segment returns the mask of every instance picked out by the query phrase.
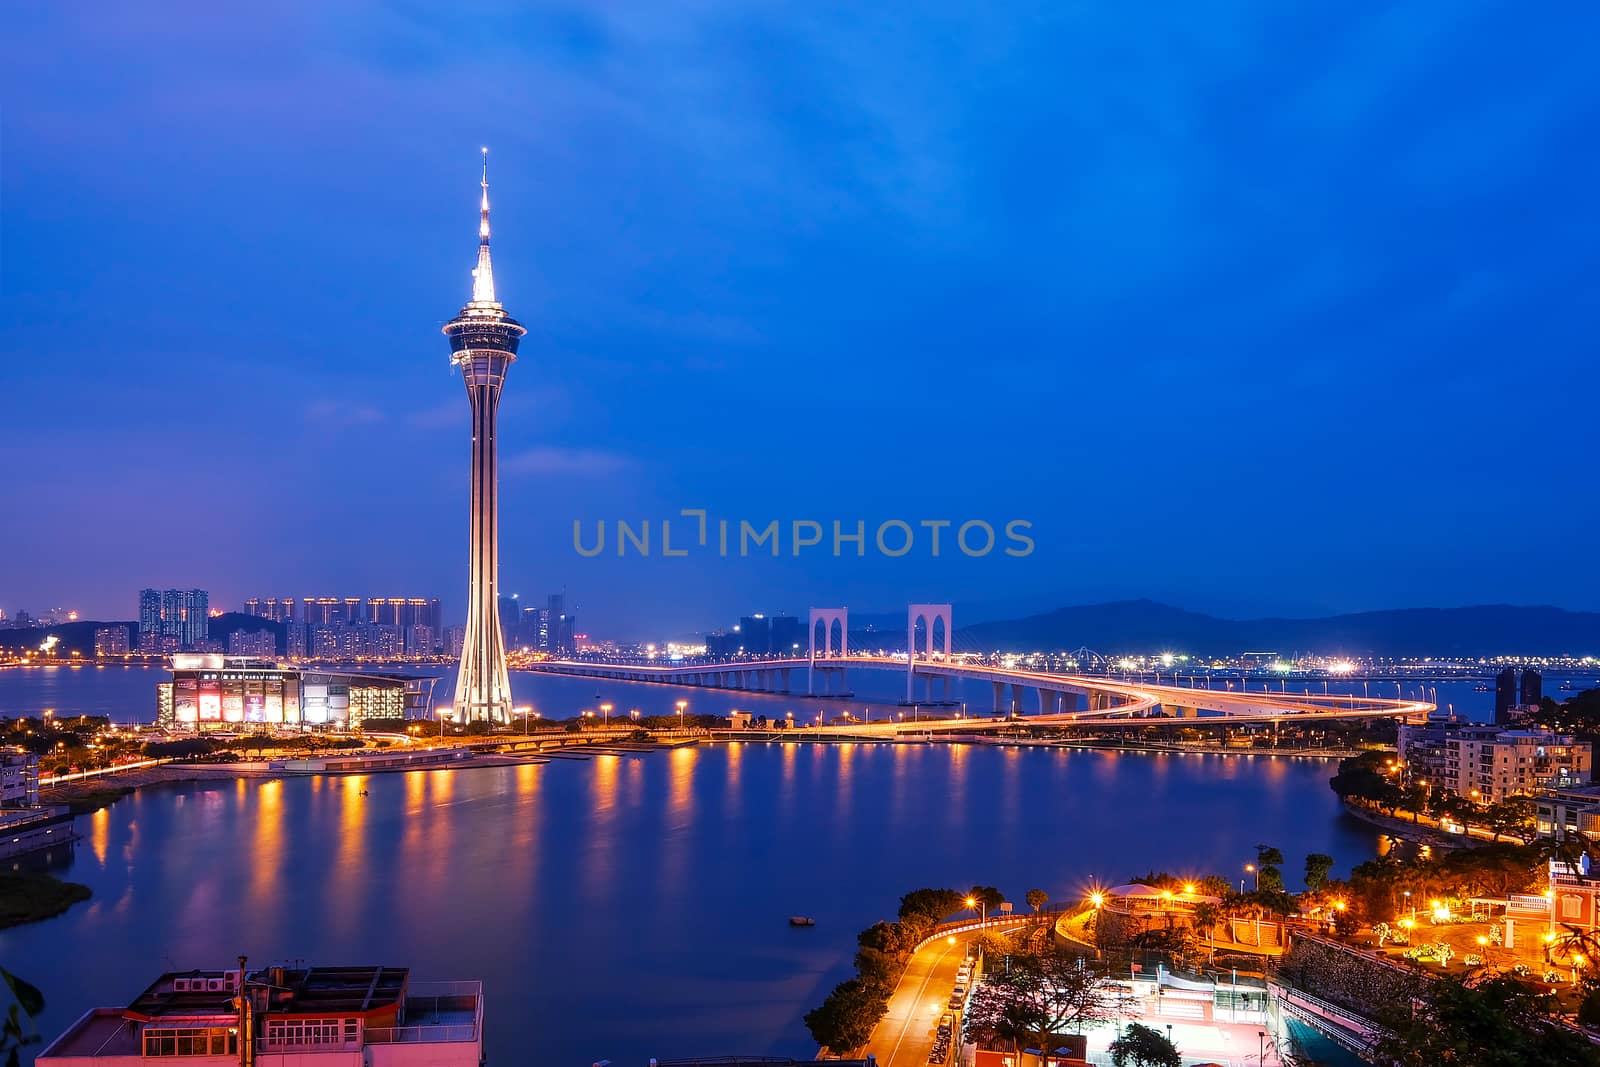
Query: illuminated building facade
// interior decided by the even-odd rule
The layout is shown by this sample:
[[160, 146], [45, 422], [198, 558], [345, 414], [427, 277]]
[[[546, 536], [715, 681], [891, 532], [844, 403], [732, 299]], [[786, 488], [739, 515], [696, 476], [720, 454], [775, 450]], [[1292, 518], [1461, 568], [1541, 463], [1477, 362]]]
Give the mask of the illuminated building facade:
[[526, 329], [510, 317], [496, 298], [491, 262], [486, 148], [481, 188], [479, 246], [471, 299], [443, 329], [450, 342], [452, 363], [461, 370], [472, 413], [469, 545], [469, 592], [467, 618], [454, 704], [458, 721], [510, 722], [511, 696], [498, 603], [497, 412], [506, 377]]
[[403, 730], [406, 718], [427, 718], [436, 678], [383, 673], [310, 670], [281, 665], [268, 658], [209, 655], [180, 655], [172, 657], [172, 681], [158, 685], [157, 723], [165, 728], [201, 732], [212, 730], [237, 731], [243, 728], [343, 728], [369, 730]]

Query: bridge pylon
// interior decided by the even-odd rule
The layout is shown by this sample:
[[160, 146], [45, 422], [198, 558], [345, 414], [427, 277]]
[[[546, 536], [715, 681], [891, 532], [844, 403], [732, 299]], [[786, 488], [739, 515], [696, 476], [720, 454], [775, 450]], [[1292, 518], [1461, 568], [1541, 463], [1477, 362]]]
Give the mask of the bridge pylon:
[[[815, 678], [818, 655], [817, 629], [819, 622], [823, 625], [822, 654], [824, 659], [834, 657], [834, 625], [838, 624], [837, 656], [842, 659], [847, 655], [848, 639], [848, 607], [818, 608], [812, 607], [809, 612], [808, 636], [809, 640], [807, 695], [815, 695]], [[840, 676], [840, 692], [847, 692], [844, 682], [844, 671], [842, 667], [837, 669]]]
[[934, 624], [941, 620], [944, 624], [944, 654], [948, 660], [951, 649], [952, 621], [952, 604], [910, 604], [908, 610], [907, 671], [906, 702], [914, 702], [915, 661], [917, 657], [916, 628], [918, 621], [923, 622], [925, 639], [923, 652], [928, 660], [933, 657], [935, 650]]

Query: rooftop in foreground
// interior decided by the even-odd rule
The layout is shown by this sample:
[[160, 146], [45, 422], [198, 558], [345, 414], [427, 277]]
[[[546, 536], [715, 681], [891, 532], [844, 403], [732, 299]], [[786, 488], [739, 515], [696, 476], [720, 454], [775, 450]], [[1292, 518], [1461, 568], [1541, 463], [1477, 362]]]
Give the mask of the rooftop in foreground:
[[436, 1067], [475, 1067], [481, 1061], [483, 1001], [480, 982], [413, 982], [408, 968], [381, 966], [340, 966], [167, 972], [124, 1007], [100, 1007], [88, 1011], [38, 1055], [38, 1064], [87, 1064], [202, 1056], [238, 1058], [240, 1034], [254, 1034], [254, 1059], [325, 1054], [360, 1055], [367, 1067], [382, 1067], [404, 1055], [399, 1046], [430, 1044], [429, 1062]]

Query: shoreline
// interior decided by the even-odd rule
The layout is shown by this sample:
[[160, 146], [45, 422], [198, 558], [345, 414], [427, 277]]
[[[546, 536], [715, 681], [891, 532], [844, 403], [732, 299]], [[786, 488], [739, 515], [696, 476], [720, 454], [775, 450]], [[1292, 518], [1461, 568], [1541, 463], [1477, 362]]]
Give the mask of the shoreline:
[[92, 892], [87, 886], [55, 877], [48, 873], [18, 872], [0, 872], [0, 931], [54, 918], [65, 913], [76, 904], [92, 899]]
[[1399, 839], [1413, 839], [1419, 843], [1437, 848], [1458, 849], [1472, 848], [1499, 843], [1522, 845], [1527, 843], [1509, 835], [1482, 836], [1477, 834], [1450, 834], [1426, 823], [1409, 821], [1370, 811], [1347, 800], [1341, 800], [1341, 805], [1346, 813]]
[[460, 770], [544, 764], [556, 759], [589, 759], [599, 755], [642, 754], [675, 749], [685, 742], [650, 744], [631, 744], [621, 739], [611, 743], [594, 740], [539, 749], [521, 748], [522, 742], [514, 742], [508, 752], [489, 752], [464, 749], [472, 754], [458, 760], [405, 766], [299, 770], [271, 767], [272, 761], [241, 761], [218, 763], [172, 762], [130, 771], [46, 786], [41, 791], [41, 803], [74, 805], [87, 800], [95, 803], [73, 814], [85, 814], [145, 788], [190, 785], [237, 780], [278, 780], [294, 778], [328, 777], [333, 778], [428, 771]]
[[41, 791], [41, 802], [47, 804], [70, 804], [75, 801], [110, 794], [107, 803], [147, 788], [189, 785], [236, 780], [279, 780], [291, 778], [338, 777], [520, 765], [548, 762], [544, 759], [487, 754], [479, 754], [456, 762], [402, 767], [381, 767], [340, 770], [297, 771], [271, 768], [267, 762], [255, 761], [218, 764], [164, 764], [159, 767], [131, 771], [119, 776], [107, 776], [46, 787]]
[[1292, 757], [1336, 761], [1359, 755], [1361, 750], [1279, 748], [1273, 749], [1130, 742], [1107, 742], [1058, 738], [1013, 738], [958, 733], [847, 736], [843, 735], [815, 736], [802, 728], [771, 731], [752, 729], [747, 732], [758, 736], [744, 737], [738, 735], [746, 731], [716, 730], [705, 742], [711, 744], [750, 743], [875, 744], [933, 744], [1042, 749], [1062, 748], [1093, 752], [1195, 755]]

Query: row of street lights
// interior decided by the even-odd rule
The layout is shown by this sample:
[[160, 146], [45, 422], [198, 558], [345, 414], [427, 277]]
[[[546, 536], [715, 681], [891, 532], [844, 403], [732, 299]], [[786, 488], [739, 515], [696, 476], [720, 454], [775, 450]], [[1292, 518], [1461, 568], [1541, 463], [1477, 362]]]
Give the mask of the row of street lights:
[[[529, 706], [522, 706], [513, 709], [512, 714], [523, 719], [525, 736], [531, 735], [531, 720], [542, 719], [542, 714]], [[444, 736], [448, 723], [454, 722], [456, 718], [454, 708], [447, 707], [436, 710], [440, 722], [440, 737]], [[599, 704], [603, 726], [608, 725], [610, 714], [615, 707], [610, 702]], [[680, 719], [680, 729], [684, 728], [684, 717], [688, 704], [687, 700], [678, 700], [675, 706]], [[640, 709], [635, 708], [630, 711], [631, 720], [637, 722], [641, 715]], [[586, 709], [581, 714], [584, 719], [593, 719], [594, 712]], [[46, 712], [47, 716], [54, 712]]]

